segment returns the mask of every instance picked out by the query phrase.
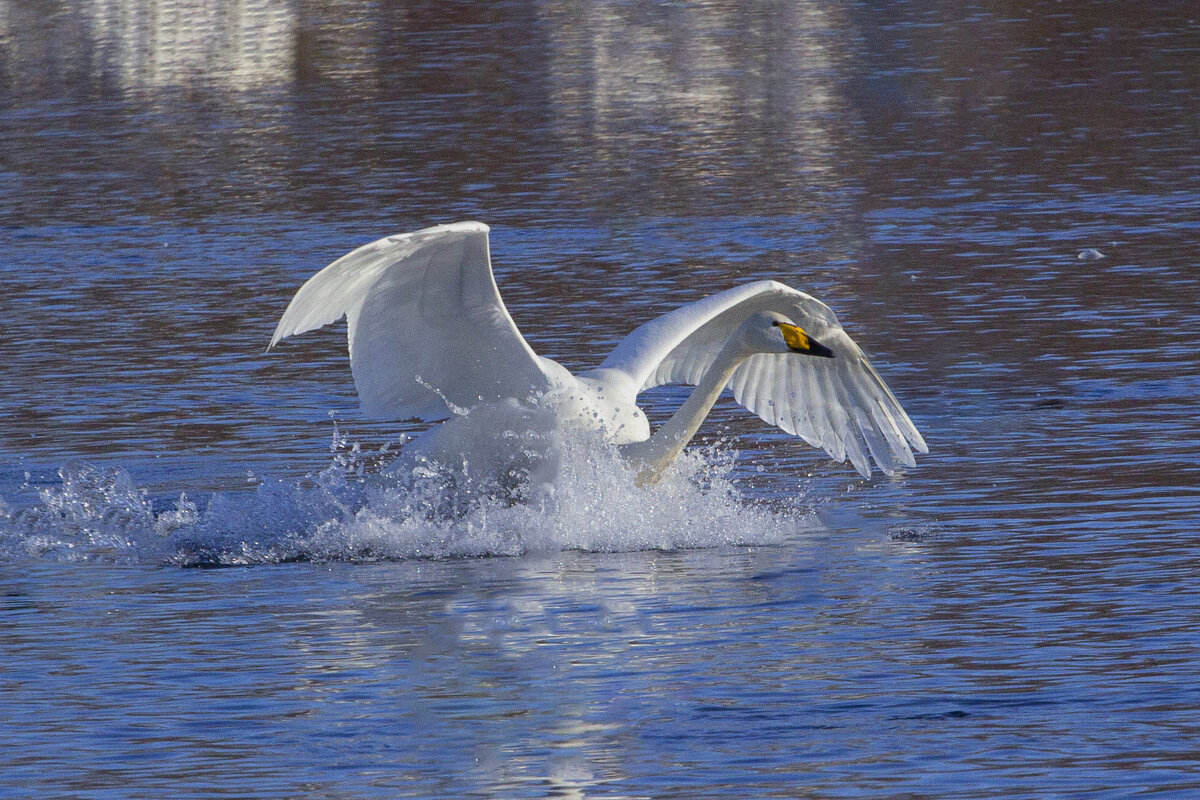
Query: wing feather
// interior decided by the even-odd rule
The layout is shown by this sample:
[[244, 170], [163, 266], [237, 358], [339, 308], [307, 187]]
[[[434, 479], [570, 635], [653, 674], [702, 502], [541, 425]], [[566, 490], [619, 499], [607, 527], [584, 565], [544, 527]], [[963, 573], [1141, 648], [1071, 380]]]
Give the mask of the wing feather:
[[928, 453], [927, 445], [899, 403], [854, 341], [845, 333], [832, 310], [813, 297], [774, 281], [761, 281], [725, 291], [675, 310], [639, 327], [611, 353], [601, 367], [624, 370], [642, 390], [666, 383], [698, 384], [735, 328], [753, 313], [764, 310], [783, 314], [835, 353], [834, 360], [783, 354], [755, 354], [734, 371], [728, 385], [737, 401], [769, 423], [778, 426], [823, 449], [839, 462], [848, 459], [861, 474], [870, 475], [870, 459], [884, 472], [891, 475], [897, 463], [913, 465], [913, 450]]
[[825, 420], [821, 430], [822, 447], [832, 458], [843, 461], [845, 453], [841, 443], [846, 433], [845, 421], [838, 415], [842, 411], [841, 402], [838, 397], [837, 390], [829, 379], [829, 365], [814, 365], [813, 370], [814, 400]]
[[536, 355], [520, 333], [500, 298], [492, 272], [488, 249], [488, 227], [480, 223], [457, 223], [386, 237], [352, 251], [315, 274], [297, 292], [279, 322], [270, 346], [289, 336], [319, 328], [346, 315], [352, 371], [363, 411], [374, 418], [446, 418], [455, 407], [470, 407], [482, 401], [525, 396], [548, 388], [551, 362]]
[[796, 435], [795, 426], [792, 420], [791, 405], [791, 393], [788, 386], [788, 376], [786, 371], [779, 371], [774, 376], [774, 385], [770, 388], [775, 408], [775, 424], [787, 433]]
[[789, 371], [787, 383], [793, 424], [796, 435], [814, 447], [818, 447], [820, 442], [815, 430], [815, 426], [809, 406], [803, 399], [806, 393], [805, 384], [805, 376], [801, 371]]

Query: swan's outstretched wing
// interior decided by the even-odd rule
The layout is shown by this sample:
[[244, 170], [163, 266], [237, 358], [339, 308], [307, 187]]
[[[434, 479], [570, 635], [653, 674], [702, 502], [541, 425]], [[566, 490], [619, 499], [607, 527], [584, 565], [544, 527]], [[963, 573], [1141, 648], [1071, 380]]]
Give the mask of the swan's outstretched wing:
[[643, 390], [667, 383], [698, 384], [730, 336], [747, 317], [760, 310], [783, 314], [836, 354], [832, 359], [789, 354], [759, 354], [751, 356], [736, 370], [728, 383], [737, 401], [764, 420], [817, 446], [839, 461], [849, 460], [862, 475], [870, 475], [870, 459], [889, 475], [897, 464], [914, 465], [913, 450], [928, 453], [927, 445], [904, 410], [862, 352], [841, 327], [832, 311], [813, 297], [773, 281], [761, 281], [722, 292], [670, 312], [639, 327], [624, 340], [600, 367], [626, 371]]
[[523, 398], [548, 387], [547, 362], [536, 355], [519, 332], [500, 297], [491, 270], [488, 247], [488, 226], [480, 223], [457, 223], [384, 238], [350, 252], [316, 274], [300, 288], [279, 322], [271, 342], [323, 326], [346, 315], [352, 371], [364, 414], [375, 417], [440, 419], [449, 416], [452, 406], [470, 407], [481, 401], [510, 397]]

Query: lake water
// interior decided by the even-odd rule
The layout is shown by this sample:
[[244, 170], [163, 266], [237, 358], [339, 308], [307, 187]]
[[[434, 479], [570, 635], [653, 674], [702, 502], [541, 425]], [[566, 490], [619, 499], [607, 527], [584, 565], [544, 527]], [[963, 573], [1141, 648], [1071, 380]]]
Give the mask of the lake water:
[[[555, 3], [89, 2], [0, 2], [0, 796], [72, 798], [308, 798], [1193, 797], [1200, 793], [1200, 258], [1200, 18], [1191, 4], [846, 2]], [[498, 283], [512, 315], [535, 349], [573, 369], [594, 365], [629, 330], [659, 312], [749, 280], [773, 277], [826, 300], [869, 353], [930, 443], [915, 468], [868, 480], [722, 402], [684, 464], [659, 489], [638, 490], [609, 458], [580, 458], [550, 506], [480, 504], [451, 519], [432, 513], [438, 494], [382, 489], [363, 479], [411, 427], [359, 418], [340, 325], [263, 351], [292, 292], [323, 264], [379, 236], [462, 219], [489, 222]], [[686, 392], [657, 389], [643, 407], [661, 421]]]

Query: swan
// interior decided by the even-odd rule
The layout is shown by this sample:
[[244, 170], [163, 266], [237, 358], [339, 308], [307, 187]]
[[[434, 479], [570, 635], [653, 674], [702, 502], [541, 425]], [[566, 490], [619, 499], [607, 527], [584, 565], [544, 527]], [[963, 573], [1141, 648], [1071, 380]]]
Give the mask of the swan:
[[[300, 287], [277, 324], [268, 351], [284, 339], [347, 318], [350, 364], [363, 413], [371, 418], [448, 420], [425, 434], [442, 452], [481, 436], [494, 438], [516, 423], [598, 430], [636, 469], [639, 484], [653, 483], [684, 449], [726, 386], [739, 403], [767, 422], [803, 439], [868, 478], [872, 462], [890, 476], [898, 464], [915, 466], [914, 451], [928, 453], [927, 444], [895, 397], [825, 303], [776, 281], [762, 280], [727, 290], [673, 310], [636, 328], [594, 369], [574, 375], [553, 360], [537, 355], [520, 333], [502, 301], [491, 269], [487, 224], [463, 221], [385, 237], [356, 249], [323, 268]], [[696, 386], [677, 412], [654, 432], [636, 402], [639, 392], [670, 382]]]

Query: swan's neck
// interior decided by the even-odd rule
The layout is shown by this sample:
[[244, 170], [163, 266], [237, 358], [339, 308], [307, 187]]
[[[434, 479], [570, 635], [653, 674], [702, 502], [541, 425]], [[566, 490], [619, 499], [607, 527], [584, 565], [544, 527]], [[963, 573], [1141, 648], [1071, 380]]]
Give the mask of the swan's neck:
[[738, 366], [751, 354], [736, 338], [726, 344], [696, 387], [676, 413], [647, 440], [622, 446], [622, 453], [638, 469], [637, 480], [639, 485], [655, 483], [693, 437]]

